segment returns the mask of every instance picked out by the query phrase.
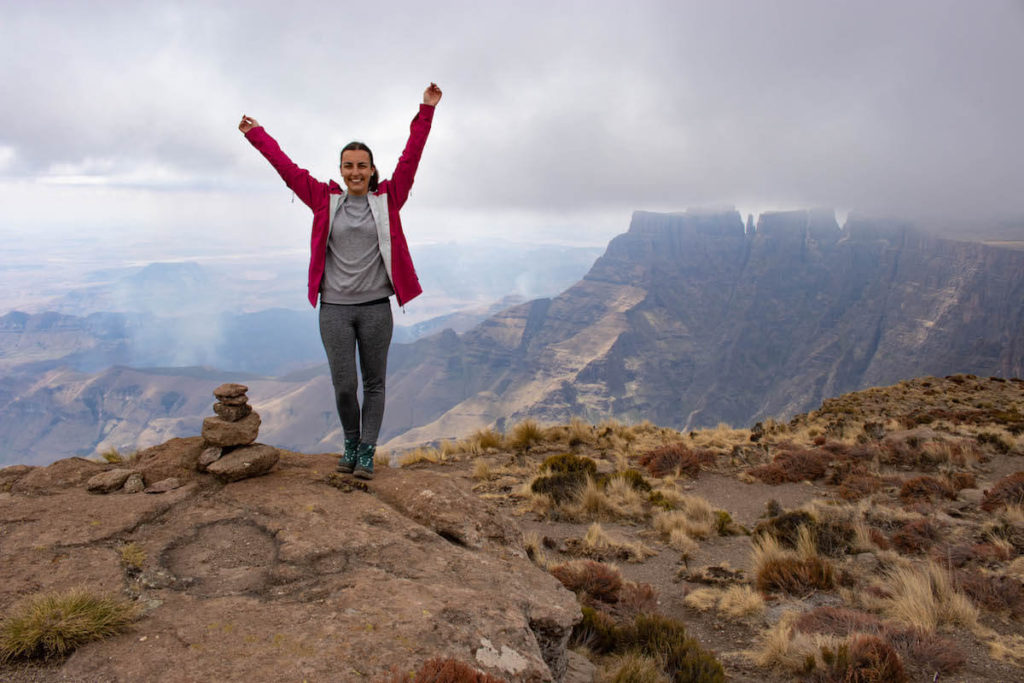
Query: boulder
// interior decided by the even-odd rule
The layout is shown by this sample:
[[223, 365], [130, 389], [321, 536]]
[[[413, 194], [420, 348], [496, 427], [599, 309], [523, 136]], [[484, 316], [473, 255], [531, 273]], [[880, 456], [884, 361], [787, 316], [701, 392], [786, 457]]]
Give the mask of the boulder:
[[244, 395], [240, 396], [234, 397], [227, 397], [220, 399], [220, 403], [224, 405], [231, 406], [239, 406], [246, 405], [248, 401], [247, 397]]
[[196, 465], [199, 455], [205, 446], [202, 437], [188, 437], [184, 438], [174, 438], [164, 443], [139, 451], [132, 459], [133, 469], [140, 472], [147, 485], [172, 477], [176, 477], [183, 482], [196, 477]]
[[261, 420], [258, 413], [253, 412], [244, 418], [236, 422], [231, 422], [218, 417], [208, 417], [203, 420], [202, 435], [208, 445], [224, 447], [246, 445], [254, 442], [257, 437]]
[[279, 453], [276, 448], [262, 444], [254, 444], [235, 449], [224, 455], [207, 467], [207, 472], [212, 474], [225, 483], [262, 475], [267, 473], [279, 461]]
[[93, 493], [97, 493], [106, 494], [121, 489], [128, 478], [133, 472], [128, 469], [119, 468], [97, 474], [90, 478], [86, 484], [87, 490]]
[[240, 405], [230, 405], [219, 402], [213, 404], [213, 409], [217, 416], [229, 422], [235, 422], [241, 420], [252, 412], [252, 407], [247, 403]]

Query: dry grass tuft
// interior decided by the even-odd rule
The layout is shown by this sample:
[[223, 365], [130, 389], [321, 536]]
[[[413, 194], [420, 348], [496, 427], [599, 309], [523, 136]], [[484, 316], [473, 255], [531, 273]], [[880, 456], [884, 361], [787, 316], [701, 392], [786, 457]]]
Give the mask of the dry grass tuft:
[[523, 535], [523, 546], [528, 558], [541, 568], [547, 570], [550, 565], [550, 561], [546, 554], [543, 541], [537, 532], [530, 531]]
[[545, 430], [534, 420], [528, 419], [516, 424], [513, 428], [510, 435], [506, 437], [506, 445], [510, 448], [519, 451], [527, 451], [531, 448], [543, 442], [545, 437]]
[[575, 539], [567, 539], [566, 543], [571, 552], [599, 560], [615, 559], [633, 562], [640, 562], [657, 553], [641, 542], [626, 542], [615, 539], [604, 530], [599, 523], [592, 523], [582, 541]]
[[11, 608], [0, 623], [0, 661], [20, 659], [46, 659], [63, 657], [85, 643], [111, 636], [123, 631], [136, 616], [136, 609], [132, 604], [120, 599], [97, 595], [87, 589], [75, 588], [62, 593], [42, 593], [29, 598]]
[[120, 547], [120, 562], [123, 569], [130, 574], [138, 574], [141, 570], [147, 555], [145, 551], [138, 545], [134, 542], [125, 544]]
[[404, 467], [422, 463], [439, 463], [444, 459], [444, 455], [441, 449], [437, 448], [421, 447], [404, 453], [399, 459], [399, 466]]
[[803, 595], [817, 589], [824, 590], [833, 590], [836, 585], [836, 575], [832, 564], [818, 554], [806, 526], [802, 528], [797, 552], [783, 548], [773, 536], [758, 536], [753, 541], [752, 557], [756, 584], [758, 589], [764, 592], [783, 592], [795, 595]]
[[718, 609], [725, 616], [737, 619], [762, 615], [765, 610], [765, 603], [763, 597], [748, 585], [734, 585], [725, 589], [718, 603]]
[[676, 503], [677, 509], [656, 512], [652, 521], [652, 527], [666, 538], [671, 537], [674, 531], [679, 531], [692, 538], [701, 539], [707, 538], [715, 533], [718, 522], [718, 518], [710, 504], [707, 500], [698, 496], [679, 495]]
[[929, 561], [924, 566], [896, 567], [889, 571], [879, 588], [884, 596], [881, 605], [887, 615], [900, 622], [929, 634], [944, 626], [959, 625], [972, 629], [977, 628], [978, 611], [966, 596], [955, 589], [949, 573], [936, 563]]
[[655, 657], [643, 655], [634, 652], [630, 652], [621, 655], [613, 656], [598, 668], [594, 679], [595, 683], [670, 683], [673, 681], [664, 672], [660, 662]]

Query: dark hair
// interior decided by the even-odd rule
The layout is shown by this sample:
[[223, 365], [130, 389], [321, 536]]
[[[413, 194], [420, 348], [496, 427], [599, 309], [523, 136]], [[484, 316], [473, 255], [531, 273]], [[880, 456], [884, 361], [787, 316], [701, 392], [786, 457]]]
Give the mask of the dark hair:
[[343, 147], [339, 156], [339, 165], [341, 162], [341, 158], [344, 152], [350, 150], [365, 151], [369, 154], [371, 166], [374, 169], [368, 185], [369, 191], [373, 192], [377, 191], [379, 178], [377, 170], [373, 161], [373, 154], [369, 147], [364, 143], [356, 141], [352, 141]]

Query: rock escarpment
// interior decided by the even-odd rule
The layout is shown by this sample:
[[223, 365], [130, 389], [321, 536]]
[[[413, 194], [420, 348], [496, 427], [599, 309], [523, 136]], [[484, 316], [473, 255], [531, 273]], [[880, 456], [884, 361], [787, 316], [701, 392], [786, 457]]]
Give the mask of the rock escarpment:
[[[48, 467], [12, 467], [0, 471], [0, 612], [25, 595], [81, 584], [109, 593], [129, 592], [144, 611], [127, 634], [84, 646], [52, 673], [61, 680], [150, 680], [183, 681], [206, 680], [375, 680], [395, 672], [405, 675], [433, 656], [451, 657], [508, 680], [562, 680], [566, 669], [568, 637], [581, 612], [573, 595], [527, 559], [518, 527], [470, 493], [463, 480], [433, 472], [383, 469], [371, 484], [363, 484], [333, 473], [336, 455], [302, 455], [283, 451], [277, 467], [267, 475], [226, 484], [181, 465], [195, 461], [205, 444], [200, 438], [174, 440], [151, 450], [139, 468], [148, 478], [165, 479], [168, 472], [182, 476], [183, 485], [162, 495], [90, 495], [85, 483], [116, 468], [80, 459], [62, 460]], [[143, 562], [129, 566], [122, 551], [129, 543]]]
[[851, 218], [841, 230], [831, 212], [797, 211], [762, 215], [754, 232], [746, 229], [738, 214], [634, 214], [629, 232], [617, 237], [583, 280], [554, 299], [537, 300], [505, 311], [464, 334], [445, 333], [393, 350], [386, 437], [404, 432], [400, 444], [468, 433], [482, 426], [533, 417], [560, 423], [577, 414], [593, 421], [611, 417], [689, 428], [727, 422], [738, 425], [809, 410], [827, 397], [916, 376], [967, 373], [1008, 377], [1024, 375], [1024, 252], [934, 238], [902, 224]]

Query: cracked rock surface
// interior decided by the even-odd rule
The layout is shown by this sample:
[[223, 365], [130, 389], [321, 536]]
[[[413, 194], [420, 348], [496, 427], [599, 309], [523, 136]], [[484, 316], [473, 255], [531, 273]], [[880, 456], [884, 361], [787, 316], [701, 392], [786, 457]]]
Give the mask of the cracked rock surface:
[[[89, 494], [84, 484], [100, 470], [87, 460], [19, 470], [0, 497], [0, 613], [27, 594], [79, 585], [136, 598], [144, 615], [120, 636], [86, 645], [58, 665], [33, 670], [35, 681], [154, 680], [373, 680], [414, 670], [430, 657], [452, 657], [506, 680], [561, 680], [567, 669], [566, 641], [581, 612], [573, 595], [526, 558], [517, 526], [443, 473], [383, 468], [363, 487], [337, 485], [336, 455], [304, 455], [282, 451], [277, 467], [265, 476], [225, 484], [203, 475], [159, 496]], [[146, 552], [141, 571], [125, 571], [119, 549], [129, 542]], [[181, 453], [169, 448], [150, 459], [153, 470], [180, 468]]]

